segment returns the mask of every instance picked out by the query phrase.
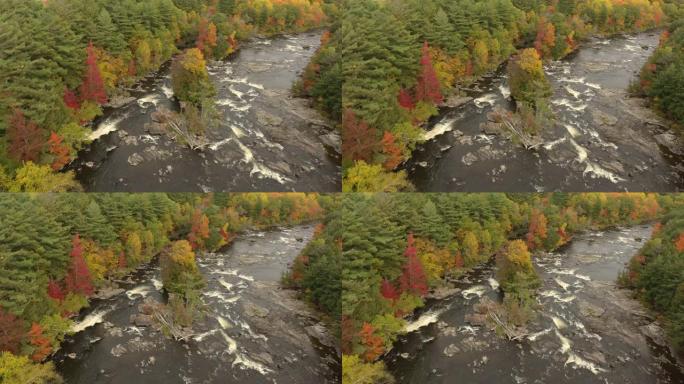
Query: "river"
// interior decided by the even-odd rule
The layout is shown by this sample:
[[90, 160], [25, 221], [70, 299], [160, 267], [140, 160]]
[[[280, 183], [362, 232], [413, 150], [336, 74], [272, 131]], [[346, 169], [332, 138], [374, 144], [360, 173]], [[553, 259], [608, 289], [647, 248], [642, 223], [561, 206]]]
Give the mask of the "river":
[[267, 231], [254, 231], [241, 235], [226, 249], [217, 253], [200, 255], [197, 262], [208, 283], [201, 296], [206, 308], [206, 317], [193, 325], [195, 336], [187, 343], [175, 341], [148, 327], [135, 327], [129, 318], [138, 312], [136, 307], [146, 298], [164, 301], [158, 265], [153, 263], [130, 278], [123, 284], [124, 292], [108, 300], [95, 301], [74, 326], [79, 332], [67, 338], [54, 359], [67, 384], [109, 383], [113, 384], [148, 383], [307, 383], [311, 382], [332, 383], [339, 381], [340, 364], [337, 352], [325, 337], [318, 338], [322, 325], [306, 304], [295, 298], [295, 292], [279, 288], [279, 280], [288, 265], [313, 236], [314, 226], [300, 226]]
[[520, 342], [509, 341], [488, 330], [465, 323], [464, 318], [483, 295], [498, 301], [501, 297], [491, 264], [478, 268], [460, 279], [456, 284], [460, 291], [447, 299], [430, 301], [406, 327], [410, 332], [400, 338], [384, 360], [399, 383], [452, 383], [454, 378], [467, 383], [635, 383], [684, 383], [684, 368], [678, 366], [670, 351], [656, 335], [659, 328], [652, 318], [636, 300], [630, 299], [630, 292], [617, 288], [614, 282], [626, 263], [650, 237], [652, 227], [647, 224], [630, 228], [586, 233], [578, 236], [565, 248], [555, 253], [544, 254], [534, 258], [534, 264], [543, 282], [538, 294], [539, 309], [537, 319], [530, 323], [528, 335]]
[[487, 120], [487, 114], [497, 107], [512, 111], [515, 105], [511, 100], [504, 67], [477, 83], [466, 93], [472, 100], [458, 107], [443, 109], [441, 114], [428, 124], [426, 137], [432, 139], [417, 148], [412, 158], [406, 165], [411, 180], [420, 191], [488, 191], [537, 192], [558, 190], [575, 191], [599, 190], [606, 191], [678, 191], [684, 187], [684, 158], [679, 141], [660, 125], [668, 125], [646, 106], [643, 99], [627, 97], [627, 88], [658, 44], [659, 32], [648, 32], [627, 36], [591, 39], [566, 59], [545, 64], [545, 70], [554, 90], [550, 104], [556, 121], [541, 132], [544, 145], [536, 150], [526, 150], [502, 135], [488, 135], [480, 128]]
[[87, 191], [140, 191], [191, 192], [230, 191], [236, 192], [301, 190], [325, 192], [340, 191], [339, 136], [319, 114], [308, 106], [306, 100], [292, 97], [290, 89], [320, 44], [321, 31], [271, 38], [256, 38], [244, 43], [239, 52], [224, 61], [208, 63], [208, 71], [218, 93], [215, 104], [220, 116], [220, 123], [205, 134], [211, 144], [203, 151], [194, 151], [164, 136], [150, 134], [146, 128], [154, 112], [161, 107], [178, 111], [178, 103], [173, 97], [168, 62], [156, 74], [139, 83], [130, 93], [135, 99], [120, 108], [106, 108], [104, 115], [95, 123], [91, 137], [95, 141], [81, 152], [70, 168], [76, 171], [77, 177]]

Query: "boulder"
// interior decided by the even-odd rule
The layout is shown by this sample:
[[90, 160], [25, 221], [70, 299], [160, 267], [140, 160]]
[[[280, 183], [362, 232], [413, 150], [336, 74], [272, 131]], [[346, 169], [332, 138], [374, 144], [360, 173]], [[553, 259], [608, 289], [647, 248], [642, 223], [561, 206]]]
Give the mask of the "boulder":
[[256, 116], [259, 123], [262, 125], [280, 126], [282, 124], [283, 120], [284, 119], [261, 110], [256, 112]]
[[597, 126], [604, 125], [609, 126], [613, 126], [617, 124], [618, 118], [602, 111], [597, 109], [592, 110], [592, 117], [594, 122]]
[[154, 319], [152, 315], [144, 314], [135, 314], [130, 316], [130, 322], [140, 327], [148, 327], [153, 325], [153, 323]]
[[476, 156], [471, 152], [468, 152], [467, 154], [462, 157], [462, 162], [467, 166], [469, 166], [473, 164], [478, 160]]
[[129, 165], [133, 166], [137, 166], [143, 162], [145, 160], [144, 159], [141, 155], [137, 153], [133, 153], [133, 154], [129, 156], [127, 162], [128, 160]]
[[461, 351], [460, 350], [455, 344], [450, 344], [449, 346], [445, 347], [444, 351], [443, 349], [443, 354], [448, 357], [452, 357]]
[[245, 314], [250, 317], [255, 317], [264, 318], [268, 315], [270, 311], [267, 309], [259, 306], [253, 303], [248, 302], [243, 305]]
[[475, 326], [482, 326], [486, 325], [487, 319], [487, 314], [471, 313], [470, 314], [466, 314], [464, 320], [468, 323]]
[[580, 312], [582, 316], [589, 317], [600, 317], [605, 313], [605, 309], [597, 306], [585, 301], [580, 301], [578, 304]]

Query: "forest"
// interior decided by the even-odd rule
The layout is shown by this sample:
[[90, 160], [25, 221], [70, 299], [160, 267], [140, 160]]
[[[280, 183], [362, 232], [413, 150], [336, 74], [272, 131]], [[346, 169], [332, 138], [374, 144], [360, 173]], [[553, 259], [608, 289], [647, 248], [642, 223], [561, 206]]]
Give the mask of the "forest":
[[[302, 31], [326, 25], [338, 8], [334, 1], [310, 0], [128, 0], [107, 1], [68, 0], [8, 0], [0, 2], [0, 146], [0, 190], [50, 192], [81, 190], [71, 171], [61, 172], [91, 140], [91, 123], [138, 81], [153, 73], [179, 52], [188, 49], [195, 65], [203, 66], [206, 60], [221, 60], [239, 49], [240, 42], [253, 36]], [[200, 97], [209, 97], [211, 93], [200, 95], [194, 90], [195, 84], [207, 85], [201, 75], [205, 68], [193, 71], [200, 77], [190, 77], [190, 82], [180, 79], [174, 88], [179, 98], [197, 105]]]
[[[570, 242], [574, 235], [585, 230], [602, 229], [655, 221], [662, 218], [664, 233], [680, 236], [673, 226], [680, 221], [682, 199], [677, 195], [664, 195], [637, 193], [576, 193], [522, 194], [487, 193], [467, 194], [349, 194], [342, 197], [341, 209], [345, 230], [342, 236], [342, 253], [341, 344], [343, 355], [343, 382], [376, 383], [393, 381], [379, 358], [391, 349], [398, 336], [404, 332], [407, 318], [434, 292], [444, 287], [448, 279], [457, 277], [479, 265], [495, 260], [498, 280], [504, 293], [503, 308], [510, 323], [524, 323], [539, 282], [531, 262], [534, 253], [552, 251]], [[650, 300], [663, 294], [656, 302], [666, 304], [672, 316], [677, 315], [677, 304], [672, 297], [676, 287], [682, 284], [681, 268], [674, 268], [668, 254], [660, 255], [659, 248], [643, 254], [663, 260], [653, 262], [652, 272], [643, 274], [641, 287], [648, 287], [644, 296]], [[670, 277], [660, 282], [652, 281], [666, 267]], [[672, 329], [671, 336], [674, 341], [681, 337], [681, 330]], [[677, 243], [673, 238], [666, 248], [674, 251]], [[666, 219], [671, 216], [679, 218], [671, 224]], [[682, 324], [673, 317], [672, 324]], [[682, 256], [673, 251], [673, 258]]]
[[99, 291], [116, 286], [115, 280], [122, 278], [160, 256], [164, 288], [170, 293], [169, 304], [180, 318], [192, 323], [192, 298], [204, 284], [195, 262], [195, 254], [215, 251], [230, 243], [237, 234], [245, 230], [318, 221], [323, 217], [328, 197], [311, 194], [162, 194], [6, 194], [0, 195], [0, 288], [0, 381], [11, 383], [43, 383], [60, 382], [49, 359], [69, 332], [79, 311], [89, 305], [89, 299], [97, 296]]
[[[339, 28], [334, 29], [328, 52], [340, 52], [344, 59], [340, 67], [320, 64], [312, 76], [312, 93], [323, 99], [321, 105], [328, 105], [328, 101], [341, 99], [341, 111], [333, 111], [341, 121], [343, 140], [344, 191], [399, 191], [413, 188], [400, 166], [409, 158], [418, 144], [424, 141], [423, 125], [464, 88], [482, 76], [494, 70], [523, 48], [519, 68], [541, 68], [542, 61], [561, 59], [577, 49], [588, 37], [596, 35], [608, 36], [663, 27], [673, 20], [678, 20], [681, 4], [675, 1], [625, 0], [601, 0], [569, 1], [559, 0], [425, 1], [409, 0], [387, 1], [361, 0], [345, 2]], [[543, 97], [547, 92], [543, 71], [529, 72], [508, 67], [513, 83], [520, 74], [519, 84], [528, 84], [528, 89], [516, 88], [511, 90], [523, 119], [530, 122], [528, 126], [541, 125], [538, 120], [548, 114], [537, 112], [544, 109]], [[673, 110], [679, 99], [676, 92], [670, 91], [669, 97], [652, 95], [665, 111], [674, 117]], [[335, 81], [340, 75], [343, 79], [341, 94], [320, 91], [327, 84]], [[667, 72], [668, 79], [678, 75], [677, 65]], [[675, 49], [669, 62], [675, 61], [679, 51]], [[676, 90], [675, 83], [668, 81], [669, 89]], [[324, 64], [330, 53], [319, 58]], [[671, 39], [670, 45], [682, 39]]]

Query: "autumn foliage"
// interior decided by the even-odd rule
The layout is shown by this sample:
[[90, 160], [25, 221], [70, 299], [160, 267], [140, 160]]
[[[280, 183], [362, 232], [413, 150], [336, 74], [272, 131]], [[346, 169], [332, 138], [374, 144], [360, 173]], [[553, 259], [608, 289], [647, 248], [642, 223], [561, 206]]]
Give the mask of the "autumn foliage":
[[24, 335], [24, 325], [21, 319], [10, 313], [6, 312], [0, 307], [0, 352], [7, 351], [18, 354], [21, 341]]
[[437, 105], [443, 101], [443, 96], [440, 89], [440, 84], [430, 56], [430, 49], [427, 41], [425, 41], [422, 50], [422, 56], [420, 62], [421, 68], [421, 72], [418, 78], [418, 82], [416, 88], [416, 99], [422, 101], [430, 102]]
[[417, 255], [413, 234], [408, 234], [407, 247], [404, 254], [406, 261], [403, 267], [403, 273], [400, 278], [401, 292], [409, 292], [421, 296], [427, 294], [428, 290], [427, 282], [423, 268], [423, 267]]
[[369, 323], [365, 322], [363, 325], [359, 334], [361, 341], [361, 343], [365, 348], [363, 356], [364, 359], [369, 362], [374, 361], [384, 352], [384, 343], [382, 337], [375, 335], [373, 326]]
[[80, 89], [80, 93], [81, 99], [95, 102], [101, 105], [107, 103], [107, 97], [101, 73], [97, 63], [97, 58], [94, 46], [91, 41], [86, 50], [87, 54], [86, 65], [86, 73]]
[[32, 360], [38, 362], [43, 361], [46, 357], [50, 355], [52, 351], [52, 347], [49, 339], [43, 335], [43, 330], [41, 326], [37, 323], [33, 323], [31, 328], [27, 335], [29, 343], [33, 348], [33, 352], [31, 356]]
[[362, 120], [357, 118], [354, 112], [350, 109], [345, 109], [343, 116], [342, 125], [343, 144], [343, 156], [347, 159], [358, 161], [361, 160], [369, 162], [378, 146], [377, 137], [377, 131], [373, 128], [369, 127], [367, 123]]
[[83, 249], [79, 235], [78, 234], [73, 237], [72, 243], [71, 260], [71, 265], [69, 269], [67, 277], [65, 279], [67, 290], [74, 293], [90, 296], [94, 291], [90, 274], [90, 272], [83, 256]]
[[18, 109], [14, 109], [13, 113], [10, 119], [6, 134], [9, 144], [7, 150], [9, 155], [15, 160], [25, 162], [30, 161], [35, 162], [39, 159], [40, 153], [44, 145], [44, 139], [41, 130], [36, 124], [25, 117], [22, 111]]

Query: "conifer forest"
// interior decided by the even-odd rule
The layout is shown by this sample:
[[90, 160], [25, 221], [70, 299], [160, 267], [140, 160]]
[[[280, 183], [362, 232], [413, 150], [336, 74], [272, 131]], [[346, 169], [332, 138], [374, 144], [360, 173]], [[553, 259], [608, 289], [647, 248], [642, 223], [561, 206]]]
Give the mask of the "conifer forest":
[[680, 384], [684, 377], [684, 0], [0, 0], [0, 384], [538, 384]]

